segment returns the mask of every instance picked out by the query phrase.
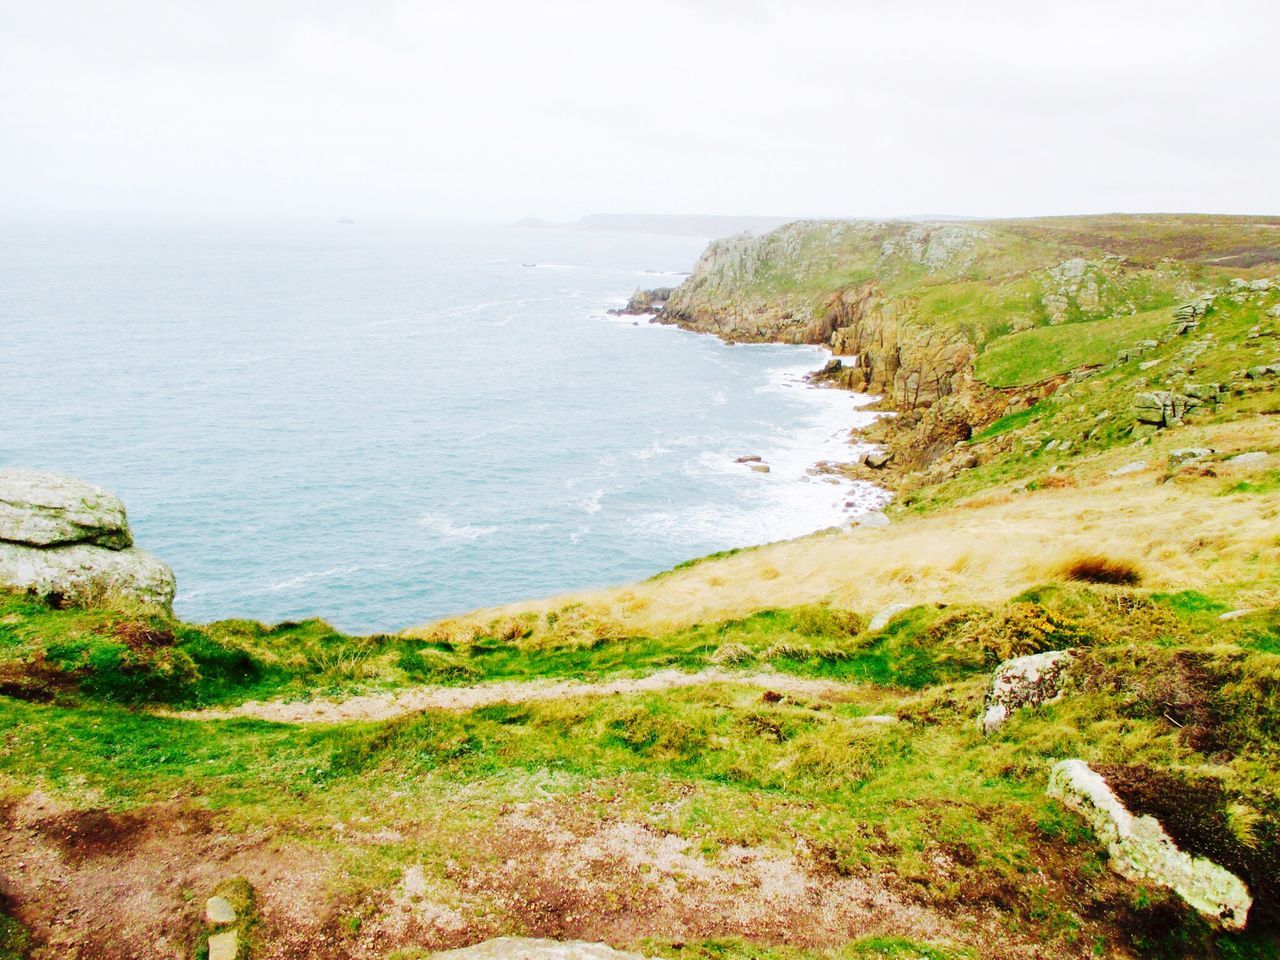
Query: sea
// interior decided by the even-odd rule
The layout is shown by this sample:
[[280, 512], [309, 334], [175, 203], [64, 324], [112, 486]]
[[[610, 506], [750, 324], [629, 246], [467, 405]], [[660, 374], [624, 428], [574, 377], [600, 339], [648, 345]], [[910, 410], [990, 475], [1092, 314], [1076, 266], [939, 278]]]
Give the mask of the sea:
[[[878, 487], [810, 474], [817, 460], [850, 458], [849, 429], [870, 420], [866, 397], [808, 385], [803, 377], [829, 359], [817, 346], [735, 345], [638, 318], [610, 315], [636, 288], [677, 285], [707, 242], [681, 237], [397, 221], [161, 219], [61, 215], [10, 219], [0, 226], [0, 465], [52, 471], [90, 480], [124, 499], [137, 544], [170, 563], [178, 579], [177, 613], [188, 620], [324, 618], [343, 631], [389, 632], [466, 610], [569, 590], [634, 581], [709, 552], [801, 536], [882, 506], [887, 496]], [[768, 474], [735, 460], [761, 456]]]

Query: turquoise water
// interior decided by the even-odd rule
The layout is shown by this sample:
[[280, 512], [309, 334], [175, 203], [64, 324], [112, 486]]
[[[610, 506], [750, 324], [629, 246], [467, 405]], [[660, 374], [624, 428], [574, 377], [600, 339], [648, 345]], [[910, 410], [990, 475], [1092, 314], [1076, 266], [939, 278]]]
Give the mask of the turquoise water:
[[[858, 414], [852, 395], [807, 387], [799, 379], [826, 359], [818, 349], [777, 345], [729, 347], [714, 339], [604, 314], [638, 286], [677, 284], [704, 246], [691, 239], [508, 228], [384, 223], [188, 224], [66, 219], [0, 227], [0, 464], [62, 472], [95, 481], [125, 499], [138, 543], [173, 564], [179, 581], [178, 613], [196, 621], [243, 615], [272, 621], [319, 615], [350, 631], [392, 630], [453, 612], [567, 589], [634, 580], [709, 551], [804, 534], [879, 502], [874, 488], [820, 481], [804, 472], [816, 460], [839, 454]], [[759, 475], [732, 460], [747, 453], [764, 456], [773, 472]]]

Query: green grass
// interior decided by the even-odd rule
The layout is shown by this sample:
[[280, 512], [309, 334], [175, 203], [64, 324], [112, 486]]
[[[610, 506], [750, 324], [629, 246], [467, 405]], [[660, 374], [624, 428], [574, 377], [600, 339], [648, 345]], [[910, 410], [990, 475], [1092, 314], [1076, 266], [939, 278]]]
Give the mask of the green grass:
[[1260, 475], [1232, 484], [1223, 491], [1223, 495], [1248, 494], [1269, 494], [1280, 491], [1280, 470], [1271, 470]]
[[1080, 367], [1105, 364], [1114, 360], [1119, 350], [1132, 346], [1137, 340], [1158, 338], [1172, 318], [1168, 310], [1161, 309], [1130, 315], [1117, 316], [1107, 319], [1042, 327], [1002, 337], [989, 344], [976, 360], [976, 372], [979, 379], [993, 386], [1012, 386], [1035, 383]]

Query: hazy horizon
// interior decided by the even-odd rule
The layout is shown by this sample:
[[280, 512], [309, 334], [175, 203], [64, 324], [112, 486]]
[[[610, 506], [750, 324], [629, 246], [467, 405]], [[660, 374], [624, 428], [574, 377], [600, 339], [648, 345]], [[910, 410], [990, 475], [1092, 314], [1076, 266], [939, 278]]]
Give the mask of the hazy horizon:
[[1272, 173], [1280, 153], [1272, 67], [1280, 10], [1255, 0], [1228, 0], [1211, 13], [1193, 3], [1084, 3], [1051, 9], [994, 0], [964, 7], [930, 1], [899, 8], [824, 0], [684, 3], [480, 2], [466, 5], [382, 2], [357, 11], [342, 3], [287, 0], [265, 8], [240, 0], [209, 7], [189, 1], [140, 0], [107, 8], [75, 1], [33, 5], [0, 0], [0, 119], [8, 134], [0, 159], [0, 211], [382, 217], [507, 223], [527, 216], [562, 222], [597, 213], [886, 218], [934, 213], [989, 218], [1124, 211], [1280, 214], [1280, 186]]

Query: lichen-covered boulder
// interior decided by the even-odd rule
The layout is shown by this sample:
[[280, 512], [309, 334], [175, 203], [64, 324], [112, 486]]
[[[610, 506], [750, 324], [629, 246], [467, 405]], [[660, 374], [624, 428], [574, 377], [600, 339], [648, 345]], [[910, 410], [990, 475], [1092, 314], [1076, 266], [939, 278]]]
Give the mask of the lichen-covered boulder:
[[81, 606], [99, 603], [116, 598], [127, 598], [167, 609], [171, 608], [176, 588], [174, 574], [169, 566], [146, 552], [136, 548], [113, 550], [87, 544], [76, 544], [48, 547], [34, 547], [0, 541], [0, 585]]
[[502, 937], [468, 947], [437, 953], [431, 956], [437, 960], [645, 960], [640, 954], [617, 951], [604, 944], [584, 941], [560, 941], [545, 939]]
[[1154, 817], [1144, 815], [1135, 816], [1126, 808], [1101, 775], [1080, 759], [1068, 759], [1057, 763], [1052, 770], [1047, 792], [1088, 821], [1098, 839], [1107, 847], [1113, 869], [1127, 879], [1145, 881], [1173, 890], [1204, 917], [1228, 930], [1244, 930], [1252, 903], [1248, 888], [1239, 877], [1214, 862], [1181, 851]]
[[0, 540], [33, 546], [51, 546], [63, 544], [86, 543], [117, 550], [130, 547], [132, 543], [123, 503], [110, 493], [83, 481], [54, 474], [4, 468], [0, 473]]
[[989, 734], [1003, 724], [1013, 712], [1024, 707], [1047, 703], [1061, 696], [1067, 671], [1073, 659], [1071, 651], [1049, 651], [1008, 660], [1000, 664], [994, 673], [985, 698], [981, 725], [984, 733]]

